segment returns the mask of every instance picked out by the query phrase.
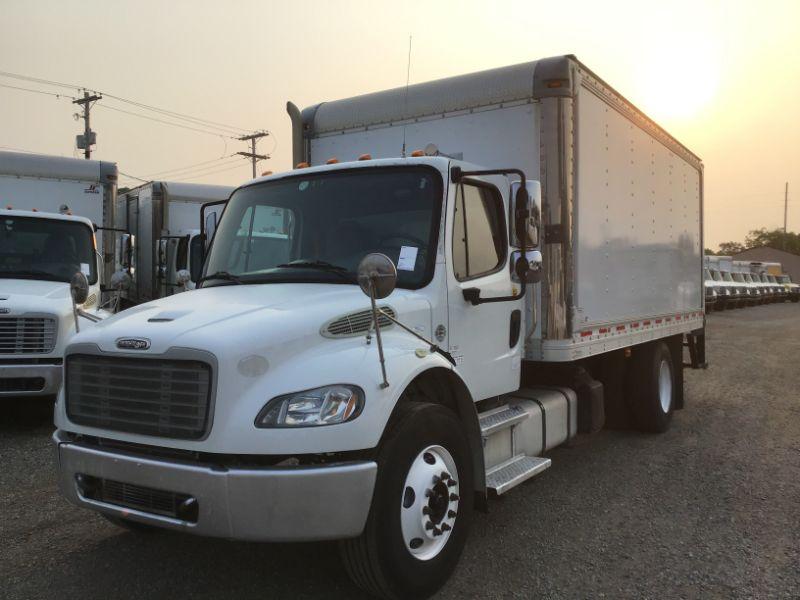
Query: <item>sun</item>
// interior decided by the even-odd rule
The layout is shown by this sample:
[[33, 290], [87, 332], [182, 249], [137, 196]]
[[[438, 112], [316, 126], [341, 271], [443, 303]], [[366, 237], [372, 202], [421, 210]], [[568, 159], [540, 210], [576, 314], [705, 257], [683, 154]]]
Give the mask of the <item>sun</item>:
[[660, 122], [672, 122], [692, 119], [709, 106], [715, 99], [719, 83], [719, 65], [713, 48], [708, 40], [699, 40], [694, 44], [682, 44], [679, 48], [675, 46], [652, 48], [650, 52], [645, 51], [641, 61], [642, 69], [637, 81], [641, 106], [648, 115]]

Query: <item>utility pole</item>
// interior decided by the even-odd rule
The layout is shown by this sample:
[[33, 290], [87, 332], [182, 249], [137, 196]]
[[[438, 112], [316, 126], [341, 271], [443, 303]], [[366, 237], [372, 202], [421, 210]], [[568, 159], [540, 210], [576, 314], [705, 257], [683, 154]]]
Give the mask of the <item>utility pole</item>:
[[90, 114], [91, 104], [102, 98], [102, 96], [95, 94], [90, 95], [88, 91], [84, 90], [83, 98], [73, 100], [74, 104], [82, 105], [84, 113], [82, 117], [76, 113], [76, 118], [84, 118], [84, 134], [76, 136], [76, 144], [79, 149], [83, 149], [85, 159], [90, 159], [91, 155], [91, 146], [96, 143], [96, 136], [95, 132], [91, 131], [90, 122]]
[[788, 182], [786, 182], [785, 185], [784, 213], [784, 226], [783, 228], [784, 236], [787, 232], [787, 227], [788, 205]]
[[256, 154], [256, 140], [269, 135], [269, 133], [265, 131], [261, 131], [253, 134], [244, 136], [237, 138], [240, 141], [250, 141], [251, 148], [251, 152], [237, 152], [236, 154], [251, 158], [252, 162], [252, 177], [256, 179], [256, 165], [258, 160], [265, 160], [269, 158], [269, 156]]

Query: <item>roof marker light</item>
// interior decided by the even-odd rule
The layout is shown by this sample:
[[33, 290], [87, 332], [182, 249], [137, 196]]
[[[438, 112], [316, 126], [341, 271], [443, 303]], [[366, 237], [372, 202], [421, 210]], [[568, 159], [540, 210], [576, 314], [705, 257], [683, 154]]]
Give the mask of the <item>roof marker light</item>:
[[421, 157], [425, 156], [425, 154], [424, 150], [418, 150], [420, 149], [416, 150], [415, 150], [411, 153], [411, 157]]
[[13, 206], [11, 205], [7, 205], [6, 208], [8, 210], [13, 210]]
[[38, 212], [38, 209], [36, 208], [32, 208], [31, 211], [34, 212]]
[[360, 161], [370, 160], [373, 158], [372, 157], [369, 153], [365, 153], [360, 155], [357, 160]]
[[273, 174], [273, 171], [269, 170], [262, 172], [261, 176], [268, 176]]
[[331, 157], [333, 158], [329, 158], [326, 162], [327, 165], [336, 164], [340, 161], [335, 157]]
[[308, 162], [299, 162], [295, 167], [295, 169], [300, 169], [307, 168], [310, 166]]

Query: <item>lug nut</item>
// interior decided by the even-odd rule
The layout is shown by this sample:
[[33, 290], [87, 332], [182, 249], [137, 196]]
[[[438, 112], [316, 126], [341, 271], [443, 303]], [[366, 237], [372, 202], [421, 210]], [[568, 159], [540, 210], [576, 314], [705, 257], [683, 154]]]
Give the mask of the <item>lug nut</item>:
[[441, 530], [444, 531], [442, 532], [451, 530], [451, 526], [449, 524], [445, 523], [444, 522], [441, 526]]
[[447, 514], [448, 518], [454, 518], [458, 515], [457, 514], [455, 511], [451, 510], [449, 510]]
[[425, 530], [429, 530], [427, 531], [434, 529], [435, 527], [431, 521], [427, 521], [425, 524]]
[[452, 501], [457, 501], [459, 500], [459, 496], [457, 494], [453, 493], [451, 495], [450, 493], [449, 500]]
[[441, 480], [446, 481], [444, 480], [450, 479], [450, 474], [445, 471], [443, 471], [440, 476]]
[[431, 514], [431, 510], [428, 506], [424, 506], [422, 509], [422, 514], [426, 515], [430, 515]]
[[438, 536], [442, 535], [442, 531], [440, 529], [436, 528], [433, 530], [433, 534], [435, 537]]
[[458, 484], [457, 483], [455, 480], [451, 479], [447, 482], [447, 486], [450, 487], [454, 487]]

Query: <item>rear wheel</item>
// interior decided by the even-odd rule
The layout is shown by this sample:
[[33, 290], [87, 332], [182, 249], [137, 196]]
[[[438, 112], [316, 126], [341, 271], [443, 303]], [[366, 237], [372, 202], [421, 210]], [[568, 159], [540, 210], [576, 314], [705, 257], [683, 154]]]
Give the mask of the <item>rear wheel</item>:
[[341, 542], [340, 549], [343, 562], [350, 576], [358, 586], [382, 599], [425, 598], [441, 587], [456, 566], [467, 537], [473, 505], [472, 467], [467, 440], [460, 422], [452, 412], [442, 406], [418, 402], [404, 402], [399, 405], [378, 452], [378, 471], [371, 509], [364, 531], [360, 537]]
[[629, 371], [627, 397], [636, 427], [640, 430], [659, 433], [668, 430], [675, 405], [676, 392], [675, 388], [676, 380], [673, 361], [668, 346], [662, 341], [635, 347]]

